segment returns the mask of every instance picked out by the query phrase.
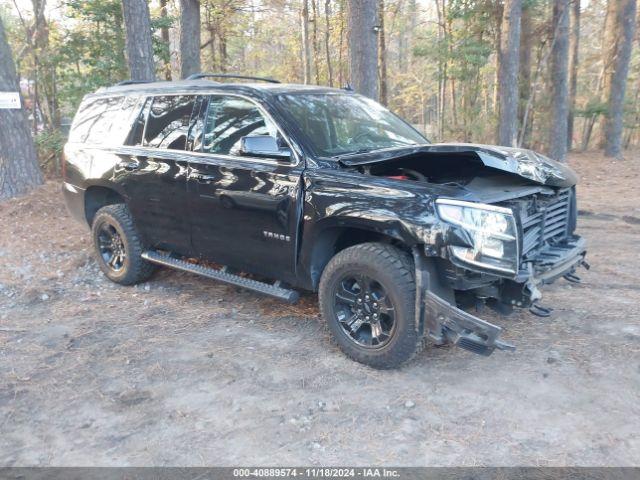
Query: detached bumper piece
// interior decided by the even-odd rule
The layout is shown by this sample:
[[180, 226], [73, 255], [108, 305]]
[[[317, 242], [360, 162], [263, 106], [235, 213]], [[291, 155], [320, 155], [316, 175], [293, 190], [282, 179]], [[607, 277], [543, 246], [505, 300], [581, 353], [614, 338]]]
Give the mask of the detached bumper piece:
[[429, 318], [434, 319], [441, 325], [443, 336], [451, 343], [477, 354], [488, 356], [496, 349], [510, 351], [514, 351], [516, 346], [497, 340], [503, 329], [474, 316], [458, 308], [430, 291], [426, 291], [424, 296], [425, 308], [425, 313]]

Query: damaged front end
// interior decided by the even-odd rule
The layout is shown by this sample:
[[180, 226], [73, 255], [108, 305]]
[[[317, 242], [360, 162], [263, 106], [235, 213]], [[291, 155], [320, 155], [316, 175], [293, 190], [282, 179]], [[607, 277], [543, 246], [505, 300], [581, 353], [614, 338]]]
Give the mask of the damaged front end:
[[551, 310], [539, 304], [542, 297], [540, 287], [562, 277], [572, 282], [580, 282], [575, 272], [581, 265], [587, 268], [585, 240], [574, 234], [576, 223], [575, 189], [571, 188], [559, 189], [542, 189], [536, 193], [490, 205], [448, 200], [436, 202], [440, 223], [433, 226], [427, 236], [434, 241], [426, 246], [423, 252], [414, 252], [418, 282], [422, 289], [418, 323], [437, 344], [452, 343], [478, 354], [489, 355], [496, 349], [513, 350], [513, 346], [499, 340], [501, 329], [458, 307], [481, 308], [488, 306], [503, 314], [510, 313], [514, 307], [527, 308], [535, 315], [549, 317]]
[[506, 315], [516, 308], [528, 308], [534, 315], [549, 316], [551, 309], [542, 307], [540, 287], [561, 277], [573, 282], [580, 281], [575, 272], [578, 267], [585, 266], [586, 245], [583, 239], [575, 234], [577, 215], [575, 186], [578, 178], [569, 167], [529, 150], [470, 144], [432, 144], [412, 148], [383, 150], [339, 159], [344, 166], [364, 174], [388, 179], [390, 185], [397, 185], [397, 181], [416, 182], [426, 187], [426, 192], [439, 192], [420, 207], [428, 213], [428, 225], [416, 229], [421, 246], [414, 247], [417, 286], [416, 313], [416, 328], [439, 344], [452, 343], [479, 354], [490, 355], [495, 349], [510, 350], [515, 348], [499, 340], [501, 329], [469, 313], [471, 309], [480, 310], [486, 306]]
[[[464, 181], [455, 183], [463, 193], [447, 198], [438, 197], [432, 204], [438, 221], [424, 231], [424, 249], [414, 251], [418, 289], [416, 326], [439, 344], [452, 343], [478, 354], [489, 355], [496, 349], [513, 350], [513, 346], [499, 340], [501, 328], [468, 313], [487, 306], [502, 314], [509, 314], [514, 308], [528, 308], [533, 315], [549, 316], [552, 310], [541, 305], [541, 287], [560, 278], [573, 282], [581, 281], [575, 272], [581, 265], [587, 268], [585, 240], [575, 234], [577, 218], [575, 175], [565, 166], [528, 151], [520, 152], [514, 149], [497, 151], [465, 146], [433, 146], [429, 152], [430, 157], [438, 150], [441, 167], [427, 172], [417, 160], [393, 164], [431, 174], [431, 182], [446, 168], [446, 160], [477, 166]], [[437, 183], [451, 182], [453, 172], [449, 171]], [[384, 166], [372, 165], [370, 172], [383, 171]], [[457, 168], [461, 178], [471, 169]], [[478, 167], [475, 159], [482, 160], [483, 165]], [[497, 174], [498, 167], [505, 173]]]

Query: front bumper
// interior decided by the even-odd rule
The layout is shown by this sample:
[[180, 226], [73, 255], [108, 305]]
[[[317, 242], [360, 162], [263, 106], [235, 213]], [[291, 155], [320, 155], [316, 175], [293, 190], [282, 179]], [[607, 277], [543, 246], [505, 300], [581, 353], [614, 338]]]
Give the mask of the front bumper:
[[[427, 326], [427, 332], [438, 344], [451, 343], [478, 354], [489, 356], [495, 349], [513, 351], [515, 347], [499, 339], [502, 329], [459, 308], [452, 302], [435, 293], [430, 287], [430, 283], [417, 283], [425, 287], [420, 297], [423, 305], [421, 324]], [[587, 266], [585, 260], [586, 252], [584, 239], [576, 236], [564, 244], [551, 248], [539, 263], [528, 265], [526, 270], [520, 272], [514, 281], [510, 283], [517, 292], [508, 303], [518, 306], [528, 306], [539, 300], [541, 296], [538, 286], [552, 282], [561, 277], [571, 274], [581, 265]], [[423, 276], [416, 272], [418, 278]]]
[[515, 279], [516, 283], [524, 283], [532, 280], [537, 284], [541, 284], [550, 283], [563, 276], [569, 271], [577, 267], [584, 262], [586, 254], [586, 242], [582, 237], [574, 236], [558, 246], [550, 246], [540, 254], [540, 258], [535, 263], [527, 263], [525, 268], [519, 272]]

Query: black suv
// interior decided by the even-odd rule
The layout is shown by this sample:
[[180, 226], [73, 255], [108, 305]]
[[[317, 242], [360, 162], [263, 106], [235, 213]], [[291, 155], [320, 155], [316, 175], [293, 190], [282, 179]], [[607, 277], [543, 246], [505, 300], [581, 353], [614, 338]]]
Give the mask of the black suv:
[[[296, 289], [318, 291], [321, 312], [337, 344], [354, 360], [379, 368], [393, 368], [412, 358], [427, 337], [435, 344], [453, 343], [479, 354], [514, 348], [498, 339], [501, 329], [467, 312], [484, 304], [503, 314], [522, 306], [541, 316], [550, 312], [539, 304], [541, 285], [562, 277], [576, 282], [575, 268], [585, 264], [585, 243], [576, 233], [576, 176], [568, 167], [529, 150], [469, 144], [431, 144], [414, 128], [372, 100], [346, 90], [278, 83], [269, 79], [252, 78], [252, 83], [220, 83], [207, 79], [222, 76], [201, 74], [184, 81], [148, 83], [125, 82], [86, 96], [75, 117], [65, 150], [64, 193], [71, 214], [91, 227], [99, 265], [108, 278], [125, 286], [146, 280], [157, 265], [173, 267], [251, 289], [292, 302], [299, 298]], [[220, 269], [193, 262], [194, 257], [217, 263]]]

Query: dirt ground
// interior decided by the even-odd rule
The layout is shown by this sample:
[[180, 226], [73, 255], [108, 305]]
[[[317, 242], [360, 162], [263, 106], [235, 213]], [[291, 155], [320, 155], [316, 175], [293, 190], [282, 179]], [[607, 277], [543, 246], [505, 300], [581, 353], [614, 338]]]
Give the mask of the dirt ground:
[[571, 156], [570, 163], [581, 174], [579, 232], [588, 239], [591, 270], [583, 275], [582, 286], [560, 281], [546, 289], [543, 305], [556, 308], [551, 318], [543, 319], [521, 312], [507, 318], [484, 317], [505, 327], [504, 339], [518, 346], [516, 353], [497, 352], [487, 359], [456, 348], [428, 348], [406, 367], [396, 371], [376, 371], [348, 360], [330, 343], [319, 318], [315, 296], [309, 294], [293, 306], [195, 276], [164, 269], [141, 287], [121, 287], [104, 279], [93, 258], [87, 229], [71, 220], [64, 208], [58, 182], [51, 182], [30, 195], [0, 205], [0, 466], [175, 465], [321, 465], [468, 466], [566, 466], [640, 466], [640, 254], [640, 151], [616, 162], [592, 153]]

